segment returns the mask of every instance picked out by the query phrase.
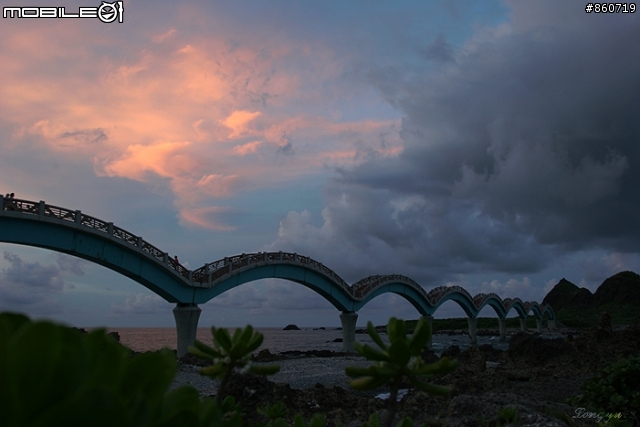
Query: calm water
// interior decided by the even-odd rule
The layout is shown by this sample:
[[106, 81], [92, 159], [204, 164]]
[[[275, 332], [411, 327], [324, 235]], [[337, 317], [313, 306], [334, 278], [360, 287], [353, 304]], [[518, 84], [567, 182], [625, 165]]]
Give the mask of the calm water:
[[[258, 330], [264, 335], [264, 340], [260, 349], [268, 349], [273, 353], [294, 350], [325, 350], [342, 351], [344, 345], [340, 342], [332, 342], [337, 338], [342, 338], [342, 332], [331, 327], [324, 330], [303, 329], [298, 331], [284, 331], [280, 328], [263, 328]], [[133, 350], [141, 352], [160, 349], [164, 347], [176, 349], [176, 332], [174, 328], [113, 328], [109, 331], [118, 331], [122, 343]], [[434, 334], [433, 339], [433, 350], [438, 354], [451, 345], [457, 345], [463, 349], [468, 348], [469, 340], [468, 335], [454, 335]], [[487, 337], [481, 336], [477, 338], [479, 346], [488, 343], [499, 349], [507, 349], [508, 345], [499, 341], [498, 337]], [[211, 334], [209, 328], [198, 328], [197, 339], [207, 344], [211, 344]], [[356, 334], [356, 341], [363, 343], [373, 343], [367, 334]], [[386, 335], [381, 335], [385, 339]]]

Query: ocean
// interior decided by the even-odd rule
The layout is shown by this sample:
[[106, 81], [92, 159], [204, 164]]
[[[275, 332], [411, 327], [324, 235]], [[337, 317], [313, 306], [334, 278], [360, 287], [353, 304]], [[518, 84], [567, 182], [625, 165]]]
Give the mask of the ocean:
[[[307, 329], [285, 331], [280, 328], [261, 328], [257, 330], [264, 335], [264, 341], [258, 351], [262, 349], [267, 349], [272, 353], [296, 350], [304, 351], [311, 350], [322, 350], [343, 351], [343, 342], [333, 342], [337, 338], [342, 338], [342, 331], [334, 328], [328, 328], [324, 330], [307, 328]], [[115, 331], [119, 334], [121, 343], [135, 351], [141, 352], [157, 350], [163, 348], [176, 349], [176, 328], [110, 328], [109, 331]], [[451, 345], [457, 345], [463, 350], [469, 347], [469, 337], [465, 335], [434, 334], [432, 347], [435, 353], [440, 353]], [[498, 349], [506, 350], [509, 345], [505, 342], [500, 342], [498, 336], [478, 336], [478, 345], [489, 344]], [[198, 328], [197, 339], [204, 343], [211, 345], [211, 333], [210, 328]], [[373, 343], [368, 334], [356, 334], [356, 341], [363, 343]], [[384, 340], [386, 335], [382, 334]]]

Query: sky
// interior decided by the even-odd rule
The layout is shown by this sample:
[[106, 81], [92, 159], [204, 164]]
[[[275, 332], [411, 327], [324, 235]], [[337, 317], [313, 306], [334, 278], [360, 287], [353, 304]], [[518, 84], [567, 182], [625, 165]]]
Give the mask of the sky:
[[[562, 277], [593, 291], [608, 277], [624, 269], [640, 272], [640, 60], [640, 13], [586, 14], [584, 1], [285, 1], [123, 1], [123, 22], [104, 23], [94, 18], [1, 18], [0, 28], [0, 192], [82, 211], [135, 233], [194, 269], [225, 256], [260, 251], [287, 251], [309, 256], [330, 267], [349, 283], [374, 274], [404, 274], [428, 290], [441, 285], [461, 285], [473, 295], [485, 292], [539, 302]], [[173, 305], [131, 280], [90, 262], [46, 250], [0, 243], [0, 308], [79, 326], [173, 326]], [[298, 284], [272, 279], [246, 283], [201, 306], [200, 326], [339, 326], [339, 312], [318, 294]], [[418, 318], [418, 312], [403, 298], [388, 293], [373, 300], [359, 312], [358, 324], [384, 324], [389, 317]], [[96, 0], [56, 1], [70, 13], [101, 4]], [[436, 312], [436, 317], [464, 316], [463, 310], [449, 301]], [[0, 0], [3, 8], [23, 3]], [[54, 5], [33, 0], [24, 6]], [[480, 316], [495, 316], [487, 306]]]

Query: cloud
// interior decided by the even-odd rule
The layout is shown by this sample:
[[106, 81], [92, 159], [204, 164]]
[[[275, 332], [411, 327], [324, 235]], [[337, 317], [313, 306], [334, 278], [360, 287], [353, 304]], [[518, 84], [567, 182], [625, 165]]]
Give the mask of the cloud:
[[210, 301], [203, 306], [203, 310], [213, 309], [246, 310], [256, 310], [264, 308], [268, 299], [264, 292], [258, 289], [259, 285], [253, 283], [249, 283], [232, 289], [223, 293]]
[[108, 176], [119, 176], [139, 180], [144, 180], [146, 172], [152, 172], [161, 177], [170, 177], [183, 174], [185, 171], [194, 166], [194, 162], [186, 156], [180, 154], [191, 144], [188, 142], [181, 142], [159, 141], [151, 145], [145, 145], [137, 144], [128, 146], [126, 150], [126, 154], [120, 159], [106, 165], [104, 169]]
[[173, 28], [163, 33], [153, 36], [152, 39], [155, 43], [162, 43], [175, 36], [177, 33], [176, 29], [173, 29]]
[[453, 50], [451, 46], [447, 43], [443, 35], [441, 34], [436, 37], [436, 38], [424, 51], [425, 56], [427, 59], [446, 62], [454, 62]]
[[251, 282], [225, 292], [207, 303], [205, 307], [229, 310], [250, 310], [254, 313], [270, 314], [280, 312], [284, 310], [325, 310], [334, 308], [323, 297], [299, 284], [273, 279], [266, 279], [259, 282]]
[[257, 111], [255, 112], [236, 110], [230, 115], [225, 119], [220, 122], [233, 131], [229, 134], [228, 138], [236, 138], [242, 135], [247, 132], [248, 123], [261, 115], [261, 112]]
[[230, 219], [231, 211], [229, 207], [213, 206], [209, 207], [186, 209], [182, 209], [180, 212], [180, 219], [185, 222], [185, 225], [190, 224], [216, 231], [231, 231], [236, 228], [227, 224], [225, 219]]
[[66, 271], [76, 276], [84, 276], [85, 272], [83, 268], [88, 262], [79, 258], [60, 253], [56, 253], [55, 257], [58, 265], [61, 271]]
[[147, 294], [139, 293], [135, 295], [128, 294], [123, 304], [112, 304], [111, 311], [115, 314], [157, 315], [161, 315], [165, 316], [170, 315], [169, 311], [173, 309], [173, 305], [167, 302], [159, 296], [154, 294]]
[[[99, 37], [81, 26], [70, 27], [53, 23], [44, 26], [23, 20], [0, 36], [0, 104], [7, 113], [0, 118], [2, 129], [11, 129], [11, 144], [19, 154], [28, 147], [51, 155], [57, 161], [92, 166], [97, 177], [124, 178], [172, 192], [183, 223], [211, 228], [212, 222], [201, 219], [207, 207], [220, 205], [219, 199], [316, 174], [325, 175], [327, 165], [345, 165], [360, 161], [353, 154], [362, 146], [381, 153], [398, 152], [398, 120], [343, 117], [341, 111], [345, 96], [352, 98], [368, 86], [342, 80], [347, 60], [323, 44], [302, 39], [258, 37], [238, 29], [225, 33], [211, 30], [212, 20], [200, 21], [204, 13], [211, 18], [213, 11], [185, 5], [179, 11], [169, 8], [177, 17], [169, 26], [155, 25], [142, 31], [108, 32]], [[217, 224], [216, 228], [233, 228], [228, 224]]]
[[[323, 261], [356, 279], [369, 274], [402, 272], [427, 286], [456, 281], [459, 274], [534, 274], [578, 250], [611, 250], [617, 253], [639, 252], [640, 242], [635, 236], [640, 232], [640, 197], [635, 184], [640, 178], [637, 119], [640, 115], [640, 85], [635, 77], [640, 71], [640, 59], [618, 48], [632, 40], [640, 43], [640, 33], [628, 20], [618, 19], [614, 23], [584, 21], [573, 14], [568, 24], [542, 13], [551, 3], [512, 3], [512, 22], [479, 29], [465, 44], [453, 49], [438, 36], [429, 49], [432, 56], [448, 63], [435, 68], [428, 64], [421, 70], [370, 62], [367, 77], [403, 115], [400, 133], [403, 149], [395, 156], [363, 155], [360, 162], [336, 169], [340, 175], [325, 188], [326, 203], [319, 226], [309, 213], [290, 212], [281, 222], [278, 237], [270, 247], [323, 257]], [[519, 286], [533, 297], [538, 284], [495, 282], [496, 289], [505, 291]], [[566, 17], [573, 7], [567, 4], [559, 14]]]
[[0, 269], [0, 310], [6, 310], [23, 312], [33, 315], [50, 315], [62, 313], [62, 306], [55, 297], [60, 294], [65, 286], [62, 276], [62, 270], [54, 265], [43, 265], [38, 262], [25, 262], [19, 255], [4, 251], [4, 260], [8, 262], [10, 266]]

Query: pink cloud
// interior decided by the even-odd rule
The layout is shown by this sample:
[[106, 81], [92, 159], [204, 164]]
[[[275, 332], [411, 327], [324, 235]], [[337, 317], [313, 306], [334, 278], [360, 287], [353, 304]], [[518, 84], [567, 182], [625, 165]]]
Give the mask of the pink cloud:
[[158, 142], [151, 145], [143, 145], [139, 144], [127, 146], [126, 154], [120, 159], [105, 166], [104, 170], [108, 176], [118, 176], [143, 181], [144, 177], [147, 172], [152, 172], [162, 177], [174, 177], [183, 174], [196, 164], [193, 159], [181, 153], [191, 144], [188, 142]]
[[221, 123], [232, 130], [228, 137], [230, 138], [234, 138], [238, 137], [247, 132], [248, 125], [252, 120], [261, 115], [260, 111], [252, 112], [241, 110], [234, 110], [233, 113], [223, 120], [221, 120]]
[[180, 220], [185, 225], [195, 225], [204, 228], [217, 231], [232, 231], [236, 228], [226, 224], [218, 219], [219, 216], [228, 212], [230, 208], [217, 206], [209, 206], [211, 207], [195, 208], [185, 208], [180, 211]]
[[[12, 127], [14, 140], [6, 143], [17, 147], [27, 137], [51, 153], [79, 162], [91, 162], [98, 176], [119, 177], [146, 182], [157, 176], [167, 180], [169, 189], [174, 192], [182, 222], [214, 229], [231, 229], [215, 218], [221, 211], [205, 206], [218, 203], [215, 199], [234, 196], [238, 191], [270, 186], [305, 175], [326, 172], [326, 164], [345, 164], [356, 162], [357, 148], [367, 140], [382, 154], [400, 149], [399, 137], [380, 148], [378, 139], [381, 133], [396, 134], [400, 122], [384, 120], [339, 122], [340, 114], [312, 115], [300, 111], [312, 111], [326, 101], [333, 103], [345, 92], [337, 88], [327, 91], [327, 83], [343, 71], [343, 62], [328, 49], [318, 46], [310, 47], [297, 41], [273, 40], [228, 41], [224, 35], [202, 33], [188, 36], [178, 27], [151, 31], [130, 37], [126, 46], [111, 38], [97, 35], [91, 25], [23, 25], [12, 23], [11, 31], [0, 30], [0, 77], [0, 107], [4, 113], [0, 120]], [[310, 107], [289, 111], [291, 104]], [[290, 154], [283, 169], [283, 154]]]
[[234, 152], [239, 155], [244, 156], [248, 154], [255, 153], [262, 144], [262, 141], [254, 141], [234, 147]]

